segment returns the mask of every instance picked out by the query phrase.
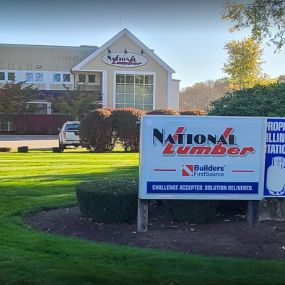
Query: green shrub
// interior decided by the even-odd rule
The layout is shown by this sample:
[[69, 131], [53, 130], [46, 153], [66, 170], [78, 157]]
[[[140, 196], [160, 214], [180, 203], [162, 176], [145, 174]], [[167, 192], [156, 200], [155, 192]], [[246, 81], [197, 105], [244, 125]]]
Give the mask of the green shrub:
[[204, 223], [208, 222], [216, 218], [216, 214], [218, 202], [217, 201], [199, 200], [193, 200], [189, 201], [185, 200], [167, 200], [164, 202], [167, 216], [170, 220], [182, 222], [188, 222], [197, 224]]
[[133, 108], [126, 108], [122, 109], [114, 109], [111, 116], [112, 120], [112, 124], [114, 129], [116, 133], [116, 137], [121, 140], [125, 151], [139, 151], [140, 131], [140, 126], [139, 124], [141, 116], [144, 114], [144, 111]]
[[233, 116], [270, 116], [272, 117], [285, 116], [285, 83], [276, 83], [271, 85], [263, 86], [257, 86], [252, 88], [240, 90], [229, 93], [225, 96], [211, 103], [212, 107], [208, 115]]
[[97, 109], [90, 112], [81, 120], [80, 129], [79, 131], [82, 144], [86, 146], [90, 151], [99, 152], [111, 151], [113, 149], [115, 141], [114, 132], [112, 126], [112, 122], [110, 117], [111, 111], [107, 109]]
[[18, 152], [23, 153], [27, 153], [28, 151], [28, 146], [21, 146], [17, 148]]
[[0, 147], [0, 152], [10, 152], [11, 150], [11, 148], [7, 147]]
[[192, 110], [188, 110], [180, 111], [181, 116], [182, 115], [193, 115], [202, 116], [207, 115], [207, 112], [203, 110], [199, 109], [190, 109]]
[[131, 178], [113, 179], [107, 178], [79, 184], [76, 188], [76, 192], [78, 204], [81, 212], [84, 216], [91, 218], [98, 222], [109, 223], [118, 223], [131, 222], [135, 220], [137, 213], [138, 187], [137, 181]]
[[[276, 83], [265, 86], [256, 86], [252, 88], [235, 91], [211, 103], [212, 107], [208, 115], [231, 116], [260, 116], [281, 117], [285, 116], [285, 83]], [[219, 213], [226, 214], [238, 213], [243, 214], [246, 209], [246, 203], [243, 201], [224, 201], [219, 204]]]
[[148, 115], [177, 115], [181, 114], [177, 111], [172, 109], [155, 109], [157, 110], [153, 110], [146, 113]]
[[52, 150], [54, 153], [62, 153], [64, 150], [64, 148], [60, 147], [53, 147]]

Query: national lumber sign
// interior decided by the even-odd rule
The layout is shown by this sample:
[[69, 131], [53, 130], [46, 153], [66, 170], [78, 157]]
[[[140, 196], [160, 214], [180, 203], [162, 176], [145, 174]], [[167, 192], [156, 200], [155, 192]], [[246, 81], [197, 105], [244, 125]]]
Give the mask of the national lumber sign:
[[142, 117], [141, 128], [140, 193], [139, 199], [218, 199], [241, 200], [262, 200], [264, 181], [265, 139], [265, 131], [266, 119], [249, 117], [210, 117], [188, 116], [165, 116], [147, 115]]

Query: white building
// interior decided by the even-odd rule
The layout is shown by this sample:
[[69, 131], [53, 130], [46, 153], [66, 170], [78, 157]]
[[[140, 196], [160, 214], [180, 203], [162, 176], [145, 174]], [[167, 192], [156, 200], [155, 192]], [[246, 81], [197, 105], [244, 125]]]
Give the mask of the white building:
[[67, 89], [74, 90], [78, 88], [92, 92], [98, 97], [104, 107], [115, 108], [133, 107], [145, 110], [168, 108], [179, 109], [179, 81], [172, 78], [173, 70], [150, 49], [125, 28], [101, 47], [89, 46], [72, 47], [62, 46], [27, 45], [0, 44], [0, 85], [13, 81], [17, 82], [24, 81], [28, 84], [33, 84], [37, 89], [52, 93], [60, 93]]

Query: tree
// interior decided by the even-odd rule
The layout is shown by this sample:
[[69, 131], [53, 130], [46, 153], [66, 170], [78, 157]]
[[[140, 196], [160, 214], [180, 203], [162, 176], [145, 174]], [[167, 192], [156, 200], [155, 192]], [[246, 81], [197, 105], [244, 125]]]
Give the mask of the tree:
[[277, 80], [278, 83], [285, 83], [285, 75], [280, 75]]
[[199, 82], [189, 87], [184, 88], [180, 93], [180, 110], [199, 109], [208, 110], [211, 102], [223, 96], [227, 92], [231, 89], [227, 78], [221, 78], [223, 79], [212, 80], [208, 80], [204, 82]]
[[26, 112], [26, 108], [27, 108], [26, 102], [29, 101], [30, 95], [33, 89], [33, 87], [34, 86], [25, 84], [25, 82], [20, 82], [16, 83], [12, 82], [13, 83], [5, 83], [3, 87], [1, 87], [0, 92], [0, 113], [7, 114], [17, 113], [21, 113]]
[[228, 42], [225, 46], [228, 53], [228, 62], [224, 64], [223, 70], [230, 76], [230, 80], [233, 85], [234, 89], [250, 88], [257, 84], [261, 75], [261, 61], [262, 51], [259, 44], [251, 38], [246, 38], [241, 41], [235, 41], [235, 40]]
[[102, 107], [101, 101], [99, 93], [85, 91], [83, 90], [77, 89], [74, 91], [66, 91], [61, 95], [54, 98], [49, 99], [52, 103], [54, 113], [63, 113], [71, 115], [74, 118], [79, 118], [90, 111], [98, 108]]
[[89, 92], [78, 88], [73, 91], [65, 90], [58, 96], [44, 92], [33, 87], [33, 84], [28, 84], [23, 81], [21, 82], [6, 82], [0, 89], [0, 113], [4, 114], [23, 113], [35, 113], [39, 108], [32, 104], [26, 104], [30, 101], [39, 101], [39, 100], [51, 102], [53, 113], [69, 114], [74, 118], [79, 118], [90, 111], [101, 107], [101, 92]]
[[258, 79], [258, 80], [257, 84], [261, 86], [265, 86], [276, 83], [280, 80], [277, 78], [273, 78], [268, 75], [269, 74], [263, 73]]
[[226, 3], [225, 8], [225, 12], [223, 16], [223, 19], [231, 20], [235, 25], [229, 30], [233, 32], [244, 28], [250, 28], [253, 39], [260, 43], [264, 40], [267, 40], [269, 44], [270, 42], [275, 45], [277, 50], [282, 48], [285, 43], [285, 0], [253, 0], [253, 3], [249, 4], [233, 2]]

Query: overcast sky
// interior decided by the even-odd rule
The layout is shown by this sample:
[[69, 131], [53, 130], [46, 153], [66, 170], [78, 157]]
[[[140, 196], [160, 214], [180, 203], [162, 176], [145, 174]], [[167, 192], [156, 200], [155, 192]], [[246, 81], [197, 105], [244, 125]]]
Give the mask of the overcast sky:
[[[182, 80], [179, 87], [183, 88], [192, 84], [210, 79], [217, 79], [225, 76], [222, 70], [226, 57], [225, 43], [233, 39], [241, 39], [246, 36], [246, 32], [232, 33], [228, 31], [230, 24], [222, 19], [224, 0], [202, 0], [198, 1], [184, 0], [146, 0], [142, 1], [116, 0], [101, 1], [95, 0], [36, 0], [10, 0], [1, 2], [1, 13], [0, 22], [1, 26], [0, 43], [31, 44], [72, 45], [102, 45], [121, 30], [127, 28], [146, 45], [150, 48], [155, 50], [156, 54], [176, 71], [174, 78]], [[285, 49], [278, 54], [274, 54], [274, 47], [269, 48], [265, 46], [263, 60], [263, 71], [272, 76], [277, 76], [285, 73]]]

